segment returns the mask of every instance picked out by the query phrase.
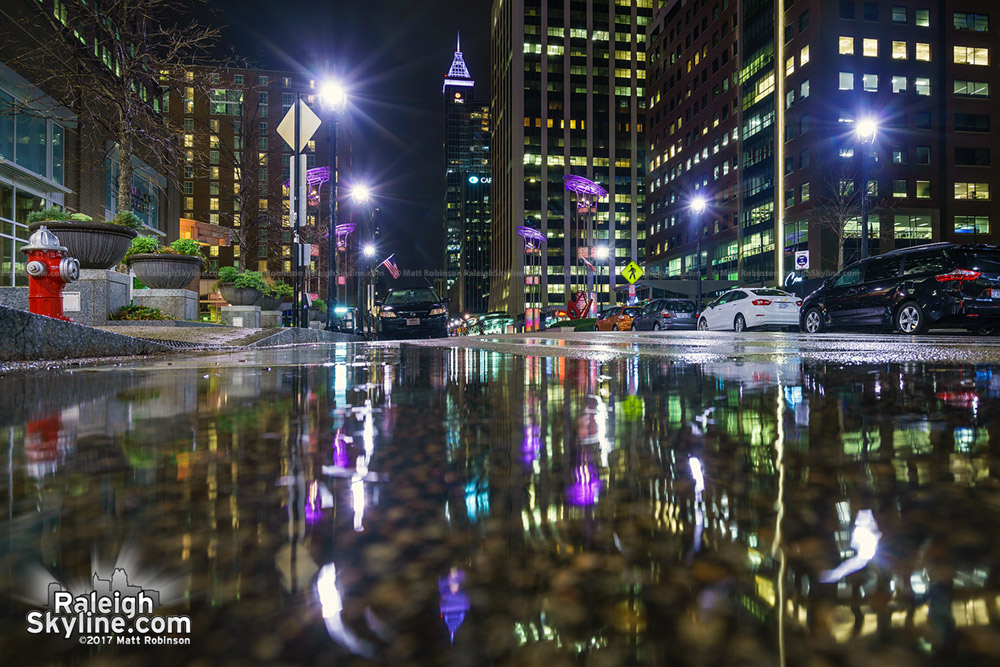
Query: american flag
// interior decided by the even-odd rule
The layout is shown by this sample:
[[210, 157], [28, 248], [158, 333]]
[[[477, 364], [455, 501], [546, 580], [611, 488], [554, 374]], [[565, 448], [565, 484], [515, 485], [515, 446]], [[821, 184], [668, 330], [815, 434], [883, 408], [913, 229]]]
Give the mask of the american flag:
[[395, 254], [391, 255], [382, 262], [381, 265], [386, 267], [393, 279], [398, 279], [400, 276], [400, 272], [394, 260], [394, 255]]
[[591, 273], [596, 273], [596, 269], [594, 265], [584, 257], [580, 257], [588, 269]]

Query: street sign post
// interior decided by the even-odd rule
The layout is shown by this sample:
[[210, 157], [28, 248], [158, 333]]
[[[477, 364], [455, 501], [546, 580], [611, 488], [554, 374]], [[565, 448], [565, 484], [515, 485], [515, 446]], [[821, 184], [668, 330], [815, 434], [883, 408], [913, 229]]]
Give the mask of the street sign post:
[[308, 321], [302, 323], [299, 311], [300, 296], [304, 289], [304, 276], [302, 268], [309, 260], [302, 261], [300, 243], [300, 226], [305, 216], [307, 204], [307, 185], [305, 175], [305, 157], [303, 150], [321, 124], [321, 120], [301, 98], [301, 94], [296, 93], [296, 103], [288, 111], [278, 126], [278, 133], [293, 152], [290, 178], [289, 203], [290, 216], [293, 229], [293, 304], [293, 326], [308, 326]]
[[644, 274], [643, 270], [635, 261], [631, 261], [628, 265], [625, 266], [620, 275], [631, 285], [634, 285]]
[[809, 269], [810, 263], [809, 251], [797, 251], [795, 254], [795, 269], [800, 271]]

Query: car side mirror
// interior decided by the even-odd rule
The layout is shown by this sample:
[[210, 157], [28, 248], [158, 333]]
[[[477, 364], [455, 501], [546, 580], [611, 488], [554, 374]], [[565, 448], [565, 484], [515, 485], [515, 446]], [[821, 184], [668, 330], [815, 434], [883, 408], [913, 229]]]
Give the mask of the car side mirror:
[[375, 304], [377, 307], [381, 307], [383, 305], [383, 301], [379, 300], [377, 300], [376, 299]]

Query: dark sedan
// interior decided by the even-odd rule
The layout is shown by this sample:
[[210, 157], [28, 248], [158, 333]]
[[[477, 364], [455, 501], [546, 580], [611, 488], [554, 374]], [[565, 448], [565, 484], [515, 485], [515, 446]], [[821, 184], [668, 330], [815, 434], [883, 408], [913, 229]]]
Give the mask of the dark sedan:
[[448, 312], [446, 306], [447, 299], [442, 299], [432, 287], [403, 289], [395, 288], [390, 290], [383, 301], [377, 303], [381, 336], [388, 339], [407, 337], [448, 337]]
[[1000, 323], [1000, 247], [985, 245], [961, 245], [950, 243], [935, 243], [891, 252], [850, 265], [805, 299], [800, 310], [800, 326], [804, 332], [817, 333], [829, 329], [857, 329], [868, 328], [891, 329], [907, 334], [920, 334], [931, 328], [960, 328], [987, 333], [995, 331]]
[[694, 301], [675, 299], [655, 299], [646, 304], [641, 313], [633, 319], [631, 329], [640, 331], [653, 330], [692, 330], [696, 328], [695, 307]]

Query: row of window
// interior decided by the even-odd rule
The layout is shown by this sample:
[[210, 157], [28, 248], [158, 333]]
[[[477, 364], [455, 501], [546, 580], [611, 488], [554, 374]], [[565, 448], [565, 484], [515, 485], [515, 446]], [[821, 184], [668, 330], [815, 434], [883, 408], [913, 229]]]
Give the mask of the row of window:
[[[865, 73], [860, 75], [862, 90], [866, 92], [877, 92], [879, 88], [879, 74]], [[839, 76], [839, 90], [846, 91], [856, 91], [856, 73], [840, 71]], [[913, 90], [917, 95], [926, 96], [931, 95], [931, 82], [929, 77], [913, 77]], [[892, 93], [905, 93], [908, 89], [908, 76], [891, 76]]]

